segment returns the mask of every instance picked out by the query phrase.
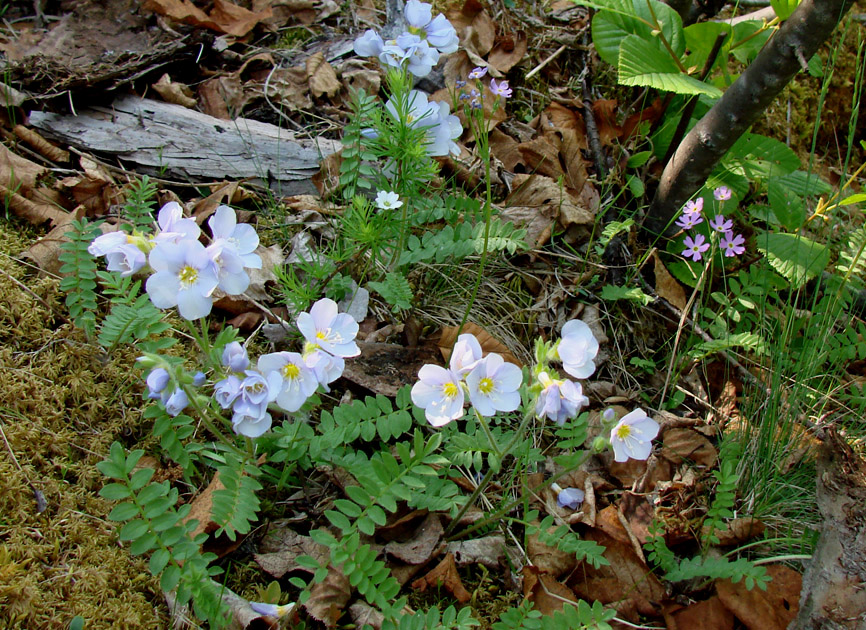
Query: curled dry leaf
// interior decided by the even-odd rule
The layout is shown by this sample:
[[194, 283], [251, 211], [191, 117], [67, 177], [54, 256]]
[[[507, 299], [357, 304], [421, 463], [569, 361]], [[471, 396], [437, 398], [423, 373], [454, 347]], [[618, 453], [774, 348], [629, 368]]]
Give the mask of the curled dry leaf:
[[[462, 328], [461, 334], [473, 334], [477, 339], [480, 345], [484, 355], [493, 352], [501, 355], [504, 360], [517, 366], [522, 368], [522, 363], [515, 357], [505, 345], [488, 333], [485, 329], [478, 325], [468, 321]], [[444, 359], [448, 361], [450, 357], [451, 351], [458, 337], [458, 326], [443, 327], [441, 335], [437, 344], [441, 352]]]
[[[756, 518], [751, 517], [742, 517], [733, 519], [725, 523], [724, 529], [716, 529], [715, 534], [719, 541], [718, 546], [730, 546], [741, 545], [762, 534], [766, 528], [765, 524]], [[706, 536], [709, 532], [707, 526], [702, 529], [702, 536]]]
[[428, 587], [436, 588], [443, 587], [453, 594], [456, 599], [462, 603], [468, 602], [471, 598], [470, 593], [465, 589], [459, 576], [453, 555], [451, 553], [447, 553], [444, 559], [432, 570], [424, 576], [412, 582], [412, 587], [425, 592]]
[[242, 37], [246, 35], [261, 21], [271, 17], [271, 10], [268, 6], [258, 14], [225, 0], [214, 0], [211, 10], [207, 13], [197, 7], [189, 0], [146, 0], [143, 8], [163, 15], [175, 21], [202, 27], [237, 37]]
[[336, 627], [337, 620], [342, 616], [344, 608], [351, 597], [353, 590], [346, 576], [339, 570], [329, 566], [326, 579], [312, 587], [309, 599], [302, 605], [312, 617], [322, 622], [329, 628]]
[[429, 514], [414, 533], [411, 539], [401, 542], [392, 541], [385, 546], [384, 552], [408, 564], [419, 565], [428, 563], [438, 548], [444, 532], [438, 514]]
[[786, 630], [791, 622], [796, 618], [799, 611], [799, 601], [802, 584], [802, 577], [799, 573], [784, 565], [767, 566], [767, 574], [771, 580], [766, 591], [756, 588], [749, 590], [743, 580], [735, 584], [728, 580], [716, 580], [716, 590], [720, 600], [749, 630]]
[[499, 71], [503, 76], [507, 73], [518, 63], [523, 60], [528, 48], [528, 40], [525, 32], [521, 30], [504, 36], [498, 41], [488, 57], [488, 64], [493, 68]]
[[277, 579], [281, 578], [287, 573], [299, 570], [309, 573], [309, 569], [296, 563], [297, 558], [302, 555], [311, 556], [321, 563], [326, 562], [329, 557], [329, 552], [328, 548], [314, 541], [308, 536], [301, 535], [289, 527], [287, 521], [281, 520], [269, 524], [267, 533], [260, 543], [259, 552], [253, 554], [255, 560], [263, 570]]
[[671, 428], [664, 432], [663, 445], [661, 456], [676, 466], [687, 460], [707, 469], [713, 468], [718, 459], [718, 451], [707, 438], [690, 428]]
[[452, 554], [458, 566], [481, 564], [492, 570], [501, 570], [504, 566], [506, 551], [505, 537], [498, 535], [449, 543], [446, 549], [448, 553]]
[[700, 628], [704, 630], [733, 630], [735, 621], [734, 615], [724, 606], [719, 598], [715, 595], [708, 600], [697, 602], [686, 607], [676, 604], [670, 604], [665, 606], [663, 613], [668, 623], [668, 628], [683, 629]]
[[186, 85], [173, 82], [170, 76], [166, 73], [152, 86], [157, 93], [167, 102], [183, 106], [189, 108], [195, 108], [197, 104], [196, 100], [192, 97], [192, 90]]
[[56, 146], [44, 138], [38, 132], [19, 124], [13, 128], [13, 132], [19, 139], [23, 141], [45, 158], [51, 161], [59, 163], [66, 163], [70, 161], [70, 156], [69, 152]]
[[306, 74], [310, 90], [314, 97], [319, 98], [326, 94], [330, 99], [338, 94], [341, 88], [341, 85], [333, 68], [325, 59], [323, 52], [318, 52], [307, 58], [306, 65]]
[[667, 301], [681, 311], [685, 310], [687, 302], [684, 287], [670, 274], [656, 251], [653, 252], [655, 283], [655, 289], [659, 296]]
[[528, 565], [523, 568], [523, 587], [524, 595], [542, 615], [551, 616], [556, 612], [562, 610], [566, 602], [577, 604], [575, 593], [566, 586], [551, 576], [546, 574], [536, 566]]
[[[577, 566], [576, 554], [565, 552], [556, 547], [549, 546], [541, 542], [538, 534], [533, 534], [528, 537], [526, 550], [529, 560], [539, 572], [543, 572], [555, 579], [570, 572]], [[556, 524], [548, 529], [548, 533], [552, 533], [558, 528]], [[540, 522], [536, 521], [531, 524], [537, 526]]]

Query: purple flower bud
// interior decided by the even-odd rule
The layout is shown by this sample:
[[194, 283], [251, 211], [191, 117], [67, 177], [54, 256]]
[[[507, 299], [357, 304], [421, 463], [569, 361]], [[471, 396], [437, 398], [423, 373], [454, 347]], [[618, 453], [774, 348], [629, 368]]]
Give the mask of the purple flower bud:
[[246, 350], [239, 342], [233, 341], [225, 346], [222, 356], [222, 364], [230, 369], [234, 372], [243, 372], [249, 367], [250, 363]]
[[146, 380], [148, 388], [148, 397], [153, 398], [160, 398], [159, 394], [165, 389], [170, 379], [168, 372], [163, 368], [156, 368], [150, 372]]

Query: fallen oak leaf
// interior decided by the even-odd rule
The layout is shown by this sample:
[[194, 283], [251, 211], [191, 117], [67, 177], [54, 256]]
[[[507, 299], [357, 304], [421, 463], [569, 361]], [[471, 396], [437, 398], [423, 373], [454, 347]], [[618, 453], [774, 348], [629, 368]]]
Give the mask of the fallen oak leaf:
[[341, 571], [329, 565], [327, 575], [323, 581], [316, 584], [311, 588], [309, 599], [302, 605], [310, 615], [330, 628], [336, 627], [337, 620], [342, 616], [343, 610], [351, 597], [353, 589], [348, 579]]
[[428, 587], [432, 587], [437, 588], [441, 586], [445, 588], [454, 595], [457, 600], [462, 603], [468, 602], [471, 598], [470, 593], [465, 589], [459, 576], [454, 558], [451, 553], [447, 553], [442, 561], [432, 570], [424, 576], [412, 582], [412, 587], [421, 591], [426, 591]]

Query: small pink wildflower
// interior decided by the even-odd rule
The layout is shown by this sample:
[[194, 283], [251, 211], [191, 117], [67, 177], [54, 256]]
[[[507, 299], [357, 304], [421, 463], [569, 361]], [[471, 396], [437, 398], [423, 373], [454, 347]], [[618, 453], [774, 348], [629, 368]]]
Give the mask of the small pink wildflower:
[[703, 222], [700, 213], [685, 213], [676, 221], [676, 225], [685, 230], [687, 230]]
[[727, 231], [719, 244], [726, 257], [733, 257], [744, 253], [745, 249], [744, 245], [745, 239], [741, 234], [734, 235], [732, 231]]
[[692, 257], [695, 262], [701, 261], [703, 252], [710, 248], [710, 244], [705, 242], [705, 236], [698, 234], [693, 238], [687, 235], [684, 240], [684, 244], [686, 248], [682, 253], [683, 256], [687, 258]]
[[480, 79], [487, 74], [488, 68], [486, 67], [476, 67], [469, 73], [468, 78], [471, 79]]
[[697, 214], [703, 211], [704, 200], [701, 196], [695, 200], [691, 200], [686, 202], [683, 208], [683, 214]]
[[505, 98], [511, 97], [512, 91], [509, 86], [508, 81], [501, 81], [498, 85], [495, 79], [491, 79], [490, 84], [491, 92], [495, 95]]
[[726, 186], [721, 186], [716, 188], [713, 193], [714, 197], [717, 201], [721, 201], [728, 200], [732, 197], [732, 193], [731, 189]]
[[725, 233], [731, 230], [733, 226], [732, 220], [726, 220], [723, 215], [716, 215], [714, 219], [709, 223], [710, 227], [714, 230], [721, 233]]

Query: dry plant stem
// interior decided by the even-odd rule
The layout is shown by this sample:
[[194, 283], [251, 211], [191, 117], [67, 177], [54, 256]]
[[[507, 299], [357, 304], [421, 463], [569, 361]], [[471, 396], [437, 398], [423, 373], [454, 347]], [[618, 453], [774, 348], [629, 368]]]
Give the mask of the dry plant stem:
[[555, 59], [563, 52], [567, 49], [566, 45], [562, 45], [562, 46], [549, 56], [543, 61], [525, 75], [525, 80], [529, 80]]
[[671, 220], [678, 210], [705, 182], [715, 165], [748, 128], [759, 119], [772, 102], [801, 68], [800, 59], [812, 57], [851, 7], [853, 0], [804, 0], [759, 54], [755, 60], [727, 90], [721, 98], [687, 135], [664, 170], [659, 186], [643, 225], [652, 234], [661, 235], [670, 230]]
[[671, 357], [662, 393], [659, 404], [660, 408], [664, 404], [675, 362], [676, 362], [678, 345], [680, 340], [687, 316], [703, 286], [705, 280], [710, 266], [709, 261], [716, 251], [714, 239], [714, 245], [710, 251], [711, 255], [708, 259], [708, 263], [704, 265], [702, 273], [686, 305], [686, 308], [682, 311], [678, 325], [673, 347], [671, 353]]

